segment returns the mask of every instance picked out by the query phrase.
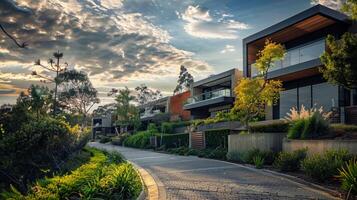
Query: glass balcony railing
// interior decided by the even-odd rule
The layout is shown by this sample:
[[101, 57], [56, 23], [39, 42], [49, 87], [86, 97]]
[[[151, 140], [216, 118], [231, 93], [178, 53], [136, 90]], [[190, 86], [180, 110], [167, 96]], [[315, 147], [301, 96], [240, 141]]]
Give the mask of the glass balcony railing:
[[[288, 67], [297, 64], [302, 63], [319, 58], [321, 55], [325, 50], [325, 41], [326, 40], [323, 39], [316, 41], [309, 44], [288, 50], [283, 60], [275, 62], [274, 65], [269, 71], [272, 71]], [[258, 72], [255, 66], [255, 62], [251, 65], [252, 75], [254, 76], [258, 75]]]
[[231, 95], [231, 90], [229, 89], [220, 89], [222, 90], [217, 90], [203, 93], [198, 95], [193, 96], [189, 98], [188, 97], [187, 103], [189, 104], [203, 101], [220, 97], [230, 97]]

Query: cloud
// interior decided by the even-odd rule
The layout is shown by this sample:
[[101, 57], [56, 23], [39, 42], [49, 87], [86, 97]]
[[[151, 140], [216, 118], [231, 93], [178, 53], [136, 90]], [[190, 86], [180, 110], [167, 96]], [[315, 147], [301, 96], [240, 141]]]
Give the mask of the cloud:
[[217, 39], [234, 39], [238, 38], [238, 31], [247, 29], [251, 28], [247, 24], [237, 21], [233, 19], [227, 19], [233, 16], [229, 14], [223, 14], [219, 19], [215, 20], [213, 18], [210, 14], [209, 11], [198, 6], [194, 6], [190, 5], [179, 17], [187, 23], [184, 26], [185, 31], [189, 34], [195, 37], [210, 39], [212, 38]]
[[234, 52], [236, 50], [234, 46], [232, 45], [226, 45], [223, 50], [220, 51], [221, 55], [222, 54], [230, 52]]
[[[44, 63], [54, 52], [58, 50], [64, 53], [64, 61], [68, 62], [70, 67], [79, 69], [87, 72], [95, 87], [105, 87], [113, 84], [117, 87], [122, 86], [130, 81], [141, 80], [150, 80], [160, 77], [178, 75], [180, 65], [184, 65], [195, 75], [204, 75], [212, 72], [212, 67], [202, 61], [194, 59], [193, 53], [176, 48], [170, 44], [171, 36], [167, 31], [153, 24], [144, 16], [140, 13], [132, 12], [126, 12], [123, 5], [125, 2], [121, 0], [106, 0], [102, 1], [84, 0], [48, 0], [44, 1], [32, 0], [20, 0], [15, 2], [11, 0], [1, 0], [0, 5], [0, 22], [6, 29], [10, 33], [21, 41], [29, 42], [29, 49], [17, 49], [12, 42], [2, 34], [0, 34], [0, 57], [1, 63], [0, 67], [1, 79], [7, 82], [14, 82], [20, 79], [31, 81], [38, 81], [29, 75], [32, 69], [41, 70], [33, 66], [33, 61], [40, 58]], [[174, 87], [174, 83], [169, 83]]]
[[344, 0], [312, 0], [311, 3], [313, 5], [315, 5], [320, 4], [336, 10], [339, 10], [344, 2], [346, 1]]

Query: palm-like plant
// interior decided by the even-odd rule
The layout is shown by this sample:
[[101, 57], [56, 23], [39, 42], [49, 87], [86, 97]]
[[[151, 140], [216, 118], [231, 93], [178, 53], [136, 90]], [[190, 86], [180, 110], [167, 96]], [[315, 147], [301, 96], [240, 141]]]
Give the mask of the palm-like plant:
[[341, 188], [349, 192], [346, 199], [348, 199], [351, 193], [353, 194], [357, 194], [357, 160], [355, 159], [353, 159], [349, 161], [345, 167], [342, 167], [342, 169], [339, 169], [339, 175], [338, 177], [342, 182]]

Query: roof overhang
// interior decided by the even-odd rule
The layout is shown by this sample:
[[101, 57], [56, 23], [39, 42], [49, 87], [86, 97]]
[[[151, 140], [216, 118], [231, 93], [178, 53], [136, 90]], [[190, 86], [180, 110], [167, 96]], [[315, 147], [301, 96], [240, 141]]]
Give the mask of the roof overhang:
[[248, 37], [243, 40], [243, 50], [245, 55], [244, 62], [244, 68], [251, 64], [256, 60], [256, 56], [259, 50], [263, 48], [266, 40], [269, 39], [275, 42], [284, 44], [286, 42], [294, 40], [331, 26], [336, 25], [347, 28], [351, 23], [351, 22], [348, 16], [340, 12], [321, 5], [317, 5], [276, 24], [267, 28]]

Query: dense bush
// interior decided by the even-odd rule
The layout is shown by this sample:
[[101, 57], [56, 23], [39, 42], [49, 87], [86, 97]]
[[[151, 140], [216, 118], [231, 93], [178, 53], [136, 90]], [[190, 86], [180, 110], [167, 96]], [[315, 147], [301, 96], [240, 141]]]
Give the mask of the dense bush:
[[215, 159], [219, 159], [224, 160], [226, 159], [227, 149], [222, 147], [217, 147], [217, 148], [209, 150], [209, 148], [206, 155], [203, 155], [203, 157], [205, 157]]
[[74, 151], [81, 149], [87, 142], [89, 134], [81, 134], [78, 127], [71, 127], [65, 122], [61, 120], [48, 117], [44, 117], [39, 120], [32, 120], [19, 125], [18, 129], [14, 132], [9, 132], [6, 130], [0, 135], [0, 169], [3, 173], [0, 174], [0, 179], [7, 185], [11, 184], [18, 188], [24, 193], [26, 190], [26, 185], [35, 179], [51, 173], [54, 171], [59, 170], [59, 164], [65, 159]]
[[319, 110], [313, 108], [307, 111], [302, 105], [301, 111], [297, 111], [295, 108], [291, 110], [291, 114], [288, 114], [290, 118], [292, 124], [288, 132], [288, 139], [309, 139], [322, 137], [328, 135], [330, 132], [330, 126], [329, 117], [331, 113], [324, 113], [321, 107]]
[[244, 162], [243, 155], [243, 154], [237, 151], [230, 151], [232, 152], [228, 152], [226, 156], [227, 160], [231, 161], [240, 162]]
[[275, 158], [274, 165], [275, 167], [282, 171], [298, 171], [300, 168], [301, 161], [305, 159], [307, 150], [305, 149], [300, 149], [302, 150], [297, 150], [291, 153], [287, 152], [280, 152], [276, 159]]
[[228, 148], [228, 136], [230, 132], [229, 130], [214, 130], [212, 131], [206, 131], [205, 134], [206, 147], [209, 148], [215, 148], [219, 147]]
[[127, 133], [123, 133], [125, 134], [121, 134], [118, 136], [112, 137], [112, 139], [111, 144], [116, 145], [122, 145], [125, 139], [129, 137], [130, 135]]
[[155, 135], [155, 133], [148, 131], [142, 131], [134, 134], [125, 139], [123, 143], [124, 143], [125, 146], [137, 148], [151, 148], [150, 143], [150, 137]]
[[93, 155], [88, 162], [79, 167], [70, 174], [62, 176], [57, 176], [40, 180], [33, 186], [31, 188], [27, 195], [23, 195], [13, 188], [11, 192], [6, 192], [2, 193], [2, 197], [6, 199], [30, 199], [28, 200], [47, 199], [134, 199], [141, 193], [141, 181], [139, 176], [131, 164], [125, 163], [120, 155], [112, 155], [115, 153], [106, 154], [98, 150], [92, 149], [88, 149]]
[[152, 133], [158, 133], [159, 132], [157, 127], [156, 124], [152, 123], [150, 123], [147, 128], [147, 132], [148, 131]]
[[160, 146], [165, 146], [165, 148], [175, 148], [183, 146], [188, 147], [189, 143], [189, 135], [188, 133], [185, 133], [181, 134], [162, 134], [162, 145], [161, 142], [161, 135], [158, 135], [157, 138], [157, 144], [160, 144]]
[[264, 158], [264, 164], [270, 165], [274, 162], [276, 155], [276, 153], [272, 151], [262, 151], [256, 148], [255, 148], [243, 153], [241, 153], [241, 161], [246, 162], [244, 163], [254, 164], [254, 158], [257, 157], [261, 157], [263, 160]]
[[338, 173], [338, 169], [340, 169], [346, 161], [347, 161], [352, 157], [347, 153], [349, 152], [344, 150], [340, 150], [336, 151], [332, 150], [328, 151], [321, 155], [316, 154], [309, 157], [302, 161], [302, 162], [301, 166], [303, 171], [309, 176], [319, 181], [325, 181], [337, 175]]
[[110, 137], [106, 136], [102, 136], [99, 141], [99, 143], [107, 143], [112, 141], [112, 139]]
[[163, 122], [161, 125], [161, 132], [165, 134], [172, 134], [174, 130], [173, 125], [173, 123], [167, 122]]
[[343, 167], [339, 170], [339, 174], [338, 178], [341, 180], [342, 184], [341, 183], [341, 188], [347, 192], [349, 192], [349, 191], [353, 194], [357, 194], [357, 161], [356, 159], [352, 159], [354, 160], [351, 160]]
[[258, 122], [250, 123], [249, 126], [249, 132], [262, 133], [262, 132], [273, 133], [287, 132], [289, 128], [289, 122], [288, 122], [284, 120], [272, 120], [270, 121]]
[[306, 121], [305, 119], [300, 119], [291, 124], [291, 127], [289, 128], [287, 138], [292, 139], [297, 139], [301, 138], [301, 135], [304, 130], [305, 125]]

